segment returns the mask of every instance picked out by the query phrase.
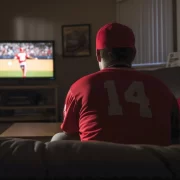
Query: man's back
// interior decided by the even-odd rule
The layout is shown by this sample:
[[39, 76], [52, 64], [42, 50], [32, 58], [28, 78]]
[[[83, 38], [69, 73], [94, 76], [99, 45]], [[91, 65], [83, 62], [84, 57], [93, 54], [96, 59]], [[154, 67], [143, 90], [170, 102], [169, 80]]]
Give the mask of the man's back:
[[177, 101], [167, 87], [158, 80], [146, 74], [132, 70], [131, 67], [136, 55], [135, 38], [133, 31], [129, 27], [119, 23], [107, 23], [98, 30], [96, 37], [96, 58], [101, 71], [90, 75], [83, 78], [74, 83], [67, 94], [64, 109], [64, 119], [61, 128], [64, 132], [62, 137], [58, 139], [78, 139], [80, 134], [81, 140], [95, 140], [129, 144], [145, 144], [166, 145], [178, 143], [179, 133], [178, 127], [179, 119], [179, 113]]
[[96, 140], [114, 142], [128, 144], [146, 144], [169, 145], [171, 142], [171, 113], [173, 109], [174, 97], [165, 85], [155, 78], [130, 69], [108, 68], [85, 77], [76, 82], [71, 88], [71, 91], [76, 100], [79, 112], [78, 116], [79, 122], [79, 128], [81, 140]]

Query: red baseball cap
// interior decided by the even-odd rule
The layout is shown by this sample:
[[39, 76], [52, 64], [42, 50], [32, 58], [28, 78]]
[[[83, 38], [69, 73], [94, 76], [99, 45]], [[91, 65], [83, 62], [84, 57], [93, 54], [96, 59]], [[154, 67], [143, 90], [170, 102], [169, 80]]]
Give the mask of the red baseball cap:
[[118, 48], [129, 47], [135, 49], [135, 37], [133, 31], [128, 27], [119, 23], [109, 23], [100, 28], [100, 29], [97, 34], [96, 39], [96, 50], [106, 49], [104, 48], [106, 48], [110, 50], [113, 48]]
[[19, 51], [22, 52], [23, 52], [23, 48], [19, 48]]

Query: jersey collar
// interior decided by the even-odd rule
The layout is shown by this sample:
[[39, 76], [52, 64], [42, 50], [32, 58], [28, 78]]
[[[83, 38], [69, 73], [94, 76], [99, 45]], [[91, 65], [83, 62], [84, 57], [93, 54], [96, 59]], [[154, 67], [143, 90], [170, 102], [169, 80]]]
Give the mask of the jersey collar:
[[127, 64], [113, 64], [115, 65], [111, 65], [106, 68], [131, 68], [131, 66]]

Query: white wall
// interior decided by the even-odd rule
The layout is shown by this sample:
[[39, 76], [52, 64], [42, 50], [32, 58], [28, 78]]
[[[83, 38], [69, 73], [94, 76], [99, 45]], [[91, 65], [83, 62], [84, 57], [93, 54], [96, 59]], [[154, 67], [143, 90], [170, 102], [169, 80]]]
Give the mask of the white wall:
[[178, 51], [180, 51], [180, 0], [177, 0], [177, 32], [178, 36], [177, 34], [178, 42]]

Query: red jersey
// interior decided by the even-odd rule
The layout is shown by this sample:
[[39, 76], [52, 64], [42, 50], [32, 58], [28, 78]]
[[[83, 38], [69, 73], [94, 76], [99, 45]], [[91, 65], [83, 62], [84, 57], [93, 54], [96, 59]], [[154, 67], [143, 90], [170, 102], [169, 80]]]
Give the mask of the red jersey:
[[68, 133], [75, 133], [79, 132], [81, 140], [84, 141], [94, 140], [105, 141], [124, 144], [143, 144], [166, 145], [171, 144], [172, 137], [177, 137], [177, 130], [173, 135], [173, 131], [178, 128], [178, 123], [179, 115], [177, 109], [177, 101], [167, 87], [159, 80], [149, 75], [131, 69], [109, 68], [108, 68], [84, 77], [79, 80], [72, 85], [67, 95], [64, 110], [64, 120], [61, 126], [62, 130]]
[[51, 50], [48, 50], [47, 54], [50, 55], [52, 54]]
[[180, 98], [177, 99], [177, 100], [179, 108], [180, 110]]
[[26, 58], [27, 59], [30, 57], [26, 54], [28, 53], [23, 52], [22, 53], [18, 53], [15, 57], [17, 60], [18, 58], [19, 63], [26, 62]]

